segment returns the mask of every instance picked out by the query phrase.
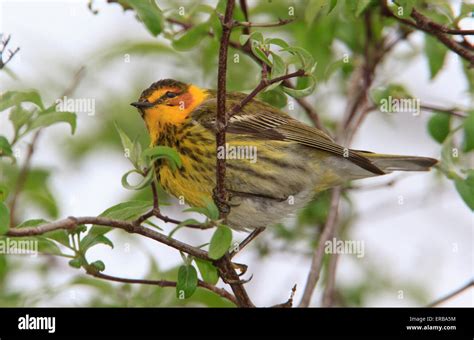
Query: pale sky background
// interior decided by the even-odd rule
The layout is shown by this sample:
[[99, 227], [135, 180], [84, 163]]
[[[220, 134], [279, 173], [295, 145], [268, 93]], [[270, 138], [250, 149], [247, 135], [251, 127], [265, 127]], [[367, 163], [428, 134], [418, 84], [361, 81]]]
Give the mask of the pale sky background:
[[[360, 259], [350, 255], [340, 256], [337, 281], [342, 286], [365, 278], [357, 261], [368, 261], [377, 264], [377, 269], [390, 274], [396, 288], [383, 295], [374, 295], [367, 306], [410, 306], [414, 303], [408, 299], [398, 299], [399, 289], [396, 282], [408, 279], [425, 287], [433, 300], [453, 291], [473, 277], [474, 250], [473, 215], [461, 200], [452, 183], [444, 179], [435, 182], [435, 173], [410, 173], [392, 187], [375, 190], [362, 190], [351, 193], [359, 217], [350, 230], [352, 239], [365, 241], [365, 256]], [[47, 78], [59, 92], [71, 82], [72, 74], [64, 64], [73, 65], [75, 69], [88, 64], [88, 57], [105, 43], [124, 40], [154, 41], [130, 11], [125, 13], [116, 5], [106, 5], [104, 1], [94, 1], [94, 7], [100, 11], [95, 17], [87, 8], [86, 1], [2, 1], [0, 8], [0, 31], [12, 34], [11, 47], [21, 46], [21, 50], [9, 67], [22, 79], [17, 82], [2, 73], [0, 90], [23, 88], [40, 88]], [[76, 168], [68, 164], [55, 150], [55, 137], [69, 133], [69, 128], [59, 124], [43, 134], [33, 160], [35, 164], [47, 166], [57, 170], [51, 181], [60, 203], [61, 217], [95, 215], [126, 198], [127, 191], [120, 186], [120, 177], [130, 168], [129, 161], [117, 154], [98, 149]], [[465, 80], [461, 73], [458, 58], [450, 54], [444, 69], [434, 82], [430, 82], [425, 58], [419, 56], [415, 62], [404, 63], [392, 57], [378, 72], [384, 76], [375, 83], [401, 82], [422, 102], [446, 107], [469, 105]], [[407, 113], [387, 121], [380, 112], [369, 115], [352, 144], [353, 148], [387, 153], [420, 155], [439, 158], [440, 146], [427, 135], [426, 123], [430, 115], [425, 113], [415, 118]], [[292, 286], [298, 284], [296, 301], [300, 301], [311, 260], [295, 252], [277, 253], [263, 260], [258, 259], [250, 245], [235, 261], [248, 264], [254, 279], [247, 285], [250, 296], [257, 305], [266, 306], [286, 301]], [[104, 259], [107, 274], [133, 278], [141, 278], [148, 270], [147, 253], [153, 253], [162, 269], [172, 268], [181, 262], [180, 253], [141, 237], [118, 232], [111, 234], [112, 241], [117, 240], [115, 250], [99, 245], [89, 252], [89, 259]], [[161, 78], [185, 78], [184, 72], [171, 68], [164, 57], [152, 67], [132, 57], [131, 63], [115, 62], [98, 77], [88, 73], [75, 94], [75, 98], [96, 97], [96, 117], [79, 116], [77, 134], [86, 133], [101, 117], [100, 91], [128, 90], [128, 79], [146, 67], [150, 69], [142, 78], [142, 88]], [[331, 85], [321, 85], [315, 95], [318, 110], [329, 116], [339, 114], [345, 106], [332, 95]], [[74, 294], [61, 292], [51, 301], [42, 301], [40, 305], [82, 305], [88, 292], [77, 289]], [[179, 239], [199, 244], [209, 241], [210, 232], [182, 230], [176, 235]], [[81, 273], [64, 263], [63, 270], [49, 278], [53, 287]], [[10, 279], [11, 287], [35, 287], [35, 276], [27, 271]], [[471, 290], [448, 302], [445, 306], [474, 306], [474, 291]], [[401, 173], [357, 182], [362, 186], [385, 182]], [[11, 131], [6, 114], [0, 114], [0, 133], [9, 135]], [[398, 47], [395, 54], [401, 56], [411, 50], [407, 43]], [[412, 45], [419, 46], [423, 39], [418, 33], [410, 39]], [[319, 304], [321, 293], [320, 286], [313, 298], [313, 304]], [[234, 232], [234, 237], [243, 238], [246, 234]], [[398, 203], [400, 195], [404, 200], [403, 206]], [[474, 28], [472, 20], [466, 28]], [[39, 261], [26, 257], [23, 261]], [[30, 217], [37, 217], [32, 210]], [[129, 242], [130, 252], [125, 251]], [[24, 150], [26, 142], [19, 146]]]

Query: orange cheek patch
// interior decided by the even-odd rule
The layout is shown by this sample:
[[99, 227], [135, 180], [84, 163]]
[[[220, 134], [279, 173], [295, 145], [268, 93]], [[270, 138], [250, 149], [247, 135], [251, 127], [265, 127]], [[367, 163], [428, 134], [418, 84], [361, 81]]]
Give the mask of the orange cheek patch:
[[179, 109], [185, 110], [190, 107], [193, 101], [193, 98], [191, 94], [187, 92], [179, 96], [168, 101], [169, 104], [178, 106], [181, 108]]

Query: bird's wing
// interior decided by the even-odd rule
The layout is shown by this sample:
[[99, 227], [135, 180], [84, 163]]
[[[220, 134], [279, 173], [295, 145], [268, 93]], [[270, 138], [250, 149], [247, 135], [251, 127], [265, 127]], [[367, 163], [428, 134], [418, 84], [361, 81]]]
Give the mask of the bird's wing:
[[[268, 104], [262, 102], [258, 100], [252, 100], [239, 112], [229, 119], [227, 131], [228, 133], [252, 135], [254, 138], [275, 140], [293, 142], [330, 153], [338, 156], [346, 158], [361, 167], [376, 174], [384, 174], [384, 172], [365, 157], [354, 151], [343, 147], [334, 142], [329, 136], [319, 129], [304, 124]], [[216, 99], [213, 98], [206, 101], [193, 112], [192, 119], [203, 126], [215, 132], [217, 106]], [[240, 102], [244, 95], [242, 94], [233, 94], [228, 96], [226, 103], [228, 110]]]

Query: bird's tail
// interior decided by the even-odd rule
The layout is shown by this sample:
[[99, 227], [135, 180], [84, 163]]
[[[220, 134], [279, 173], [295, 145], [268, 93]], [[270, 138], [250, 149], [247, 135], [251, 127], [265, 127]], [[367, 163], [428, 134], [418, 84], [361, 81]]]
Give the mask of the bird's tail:
[[367, 158], [376, 166], [385, 172], [400, 171], [427, 171], [439, 161], [433, 158], [425, 157], [396, 155], [379, 154], [363, 151], [355, 151], [360, 155]]

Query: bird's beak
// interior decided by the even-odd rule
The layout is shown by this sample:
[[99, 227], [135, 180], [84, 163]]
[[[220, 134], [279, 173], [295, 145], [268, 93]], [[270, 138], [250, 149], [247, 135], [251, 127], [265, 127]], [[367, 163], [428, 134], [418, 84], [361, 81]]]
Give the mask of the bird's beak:
[[148, 108], [153, 107], [154, 104], [153, 103], [145, 102], [133, 102], [129, 105], [131, 105], [139, 109], [144, 109]]

